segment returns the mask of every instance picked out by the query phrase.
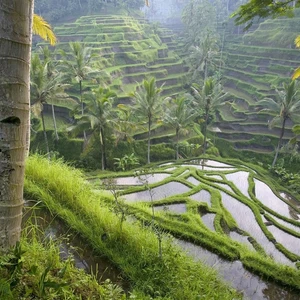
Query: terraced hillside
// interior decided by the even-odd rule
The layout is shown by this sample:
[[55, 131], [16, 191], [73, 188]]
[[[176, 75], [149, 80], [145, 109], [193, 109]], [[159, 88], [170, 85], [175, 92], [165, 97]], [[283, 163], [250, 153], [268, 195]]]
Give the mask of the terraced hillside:
[[[263, 292], [265, 285], [261, 286], [246, 269], [276, 281], [299, 288], [299, 270], [300, 252], [298, 247], [300, 234], [300, 211], [299, 202], [292, 199], [282, 187], [276, 186], [270, 182], [265, 182], [266, 178], [264, 170], [258, 168], [254, 171], [250, 165], [246, 166], [240, 161], [220, 161], [199, 159], [165, 163], [139, 173], [128, 172], [109, 175], [114, 178], [115, 189], [120, 189], [119, 193], [131, 214], [145, 223], [155, 222], [156, 226], [175, 236], [178, 243], [187, 251], [208, 264], [213, 260], [215, 265], [226, 265], [224, 269], [225, 277], [231, 281], [235, 288], [242, 289], [245, 295], [251, 299], [264, 299]], [[107, 174], [99, 174], [88, 178], [96, 189], [105, 185]], [[223, 261], [220, 256], [234, 262], [230, 264]], [[275, 296], [271, 299], [284, 299], [283, 293], [279, 298]], [[243, 278], [242, 283], [236, 278]]]
[[[268, 20], [262, 23], [252, 32], [238, 37], [228, 36], [224, 49], [226, 60], [224, 71], [223, 81], [230, 100], [222, 109], [218, 115], [217, 123], [210, 129], [215, 132], [217, 137], [230, 141], [233, 148], [237, 150], [248, 150], [260, 153], [271, 152], [273, 151], [279, 134], [280, 126], [270, 129], [268, 125], [273, 116], [264, 113], [260, 113], [256, 102], [266, 97], [273, 97], [277, 94], [275, 88], [280, 88], [283, 81], [288, 81], [292, 74], [294, 69], [299, 65], [300, 57], [300, 51], [293, 46], [293, 41], [298, 33], [296, 24], [300, 23], [300, 18], [296, 17], [292, 19], [284, 19]], [[291, 129], [293, 123], [289, 121], [284, 138], [286, 140], [292, 136]]]
[[[79, 41], [88, 46], [93, 48], [93, 52], [99, 54], [101, 57], [99, 64], [105, 75], [101, 81], [103, 85], [106, 84], [117, 94], [120, 102], [129, 102], [128, 94], [135, 90], [136, 86], [139, 85], [146, 76], [155, 76], [157, 79], [157, 86], [163, 85], [163, 96], [169, 96], [175, 94], [181, 91], [185, 74], [187, 70], [182, 61], [172, 50], [174, 46], [172, 39], [172, 32], [166, 29], [159, 31], [160, 36], [142, 19], [119, 15], [96, 15], [81, 17], [72, 23], [68, 23], [55, 27], [55, 32], [59, 41], [55, 50], [63, 49], [69, 51], [68, 43], [72, 41]], [[43, 45], [42, 42], [36, 46]], [[84, 85], [87, 87], [92, 85]]]

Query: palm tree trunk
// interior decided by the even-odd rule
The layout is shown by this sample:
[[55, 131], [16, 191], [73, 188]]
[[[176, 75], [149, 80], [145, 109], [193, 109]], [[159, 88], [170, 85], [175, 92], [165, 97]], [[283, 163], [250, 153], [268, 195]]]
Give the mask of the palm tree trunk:
[[207, 126], [209, 113], [207, 109], [206, 112], [205, 117], [204, 132], [204, 139], [203, 150], [203, 154], [207, 153], [206, 152], [206, 148], [207, 132]]
[[276, 150], [275, 156], [273, 161], [272, 164], [272, 169], [275, 166], [278, 156], [282, 141], [285, 129], [285, 124], [287, 119], [285, 118], [284, 117], [283, 121], [280, 135], [278, 143]]
[[[80, 94], [81, 110], [81, 114], [83, 117], [84, 113], [84, 106], [82, 96], [82, 82], [80, 79], [79, 83], [80, 89]], [[84, 129], [83, 133], [84, 137], [84, 143], [88, 142], [87, 141], [86, 133]]]
[[207, 70], [208, 72], [207, 68], [208, 68], [207, 60], [205, 57], [204, 64], [204, 82], [206, 80], [207, 76]]
[[50, 153], [48, 141], [46, 130], [45, 125], [44, 118], [44, 114], [42, 109], [41, 114], [42, 123], [44, 138], [46, 147], [46, 151], [49, 161], [50, 159]]
[[16, 244], [20, 237], [22, 216], [24, 172], [26, 151], [26, 145], [29, 135], [29, 96], [30, 80], [29, 76], [31, 43], [31, 34], [33, 10], [33, 1], [12, 0], [0, 0], [0, 34], [1, 38], [0, 57], [1, 65], [0, 84], [0, 134], [1, 138], [0, 149], [0, 246], [0, 250], [5, 250]]
[[105, 170], [105, 148], [104, 141], [103, 130], [104, 129], [100, 128], [100, 137], [101, 153], [101, 169], [104, 170]]
[[176, 128], [176, 160], [178, 160], [179, 156], [179, 130], [180, 129]]
[[53, 104], [51, 104], [52, 113], [53, 125], [54, 125], [55, 137], [56, 140], [59, 140], [58, 132], [57, 131], [57, 127], [55, 115], [55, 109]]
[[149, 165], [150, 161], [150, 143], [151, 127], [151, 117], [149, 117], [148, 120], [148, 140], [147, 155], [147, 162]]

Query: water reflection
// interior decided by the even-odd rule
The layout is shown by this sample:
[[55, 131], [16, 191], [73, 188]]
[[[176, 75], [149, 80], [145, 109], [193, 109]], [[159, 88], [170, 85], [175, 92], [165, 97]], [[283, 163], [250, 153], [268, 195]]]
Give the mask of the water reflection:
[[241, 171], [233, 173], [229, 174], [226, 174], [225, 176], [227, 180], [233, 182], [236, 187], [247, 197], [250, 198], [249, 195], [248, 190], [249, 186], [248, 179], [249, 173], [244, 171]]
[[208, 213], [202, 216], [201, 217], [202, 220], [206, 227], [208, 227], [210, 230], [215, 231], [214, 225], [214, 221], [215, 215], [214, 213]]
[[132, 177], [134, 176], [128, 177], [119, 177], [114, 179], [117, 185], [142, 185], [148, 182], [148, 184], [152, 184], [161, 181], [170, 176], [169, 174], [161, 173], [155, 173], [153, 174], [141, 175], [138, 177]]
[[188, 161], [193, 164], [208, 166], [219, 167], [232, 167], [234, 166], [230, 165], [216, 161], [212, 160], [199, 159], [201, 160], [194, 160]]
[[154, 206], [154, 210], [157, 211], [171, 212], [179, 214], [185, 213], [187, 211], [186, 204], [182, 204], [183, 203], [179, 204], [172, 204], [168, 205]]
[[289, 228], [299, 233], [300, 233], [300, 227], [294, 225], [279, 218], [276, 218], [278, 217], [272, 215], [272, 218], [277, 222], [285, 227]]
[[219, 257], [219, 256], [191, 243], [176, 239], [175, 242], [178, 245], [196, 260], [200, 260], [207, 265], [213, 267], [223, 279], [227, 282], [234, 288], [242, 292], [245, 298], [256, 300], [266, 299], [271, 300], [299, 300], [299, 291], [289, 290], [279, 286], [272, 282], [268, 282], [255, 275], [254, 275], [244, 268], [240, 261], [229, 262]]
[[255, 190], [256, 198], [263, 204], [274, 211], [284, 216], [289, 218], [291, 217], [290, 210], [291, 209], [293, 209], [283, 201], [277, 197], [268, 185], [261, 181], [256, 179], [254, 179], [255, 185]]
[[249, 249], [250, 247], [250, 249], [255, 251], [254, 247], [253, 246], [249, 241], [247, 236], [240, 235], [240, 234], [234, 231], [231, 231], [229, 235], [230, 235], [230, 239], [231, 237], [232, 239], [244, 244], [246, 244]]
[[284, 247], [290, 251], [295, 254], [300, 255], [300, 239], [294, 236], [287, 233], [275, 226], [269, 226], [268, 229], [273, 235], [277, 242], [281, 243]]
[[202, 190], [199, 192], [189, 196], [192, 200], [199, 202], [204, 202], [208, 204], [210, 207], [211, 205], [211, 195], [208, 191], [204, 190]]
[[260, 227], [256, 221], [255, 216], [251, 209], [249, 207], [223, 192], [220, 192], [222, 197], [222, 202], [224, 206], [231, 214], [235, 220], [239, 228], [247, 232], [261, 245], [268, 255], [274, 258], [275, 261], [292, 266], [295, 265], [288, 259], [279, 251], [276, 248], [273, 243], [268, 240]]
[[185, 180], [197, 186], [201, 183], [200, 182], [192, 176], [189, 177]]
[[203, 165], [189, 164], [185, 164], [180, 166], [187, 167], [192, 167], [200, 170], [213, 171], [231, 171], [235, 169], [233, 168], [231, 168], [227, 167], [229, 168], [214, 167]]
[[170, 196], [184, 193], [189, 191], [190, 189], [185, 185], [181, 183], [175, 182], [171, 182], [166, 184], [165, 184], [155, 188], [151, 189], [151, 191], [146, 190], [144, 191], [128, 194], [121, 196], [128, 202], [147, 201], [151, 201], [151, 196], [153, 201], [154, 200], [160, 200]]

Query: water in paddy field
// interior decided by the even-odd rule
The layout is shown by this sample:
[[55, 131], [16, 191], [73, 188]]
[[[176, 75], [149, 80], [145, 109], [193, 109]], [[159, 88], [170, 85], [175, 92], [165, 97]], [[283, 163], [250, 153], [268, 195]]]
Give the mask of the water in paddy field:
[[201, 191], [189, 196], [192, 200], [199, 202], [204, 202], [208, 204], [210, 207], [211, 205], [211, 196], [210, 192], [209, 192], [206, 190], [201, 190]]
[[152, 174], [142, 175], [138, 177], [132, 177], [134, 176], [128, 177], [119, 177], [115, 179], [116, 185], [142, 185], [146, 183], [151, 184], [161, 181], [170, 176], [170, 174], [160, 173], [156, 173]]
[[230, 167], [230, 168], [234, 166], [230, 165], [216, 161], [210, 160], [199, 159], [201, 160], [192, 160], [188, 162], [190, 163], [203, 166], [219, 167], [223, 168], [223, 167], [227, 168], [225, 167]]
[[[251, 250], [256, 251], [248, 239], [254, 238], [269, 256], [279, 263], [295, 268], [295, 264], [276, 248], [274, 243], [269, 241], [259, 224], [251, 208], [237, 199], [228, 194], [220, 190], [217, 186], [221, 187], [234, 194], [232, 188], [227, 184], [228, 180], [254, 205], [262, 211], [257, 218], [262, 220], [269, 232], [273, 235], [276, 242], [281, 243], [285, 248], [293, 253], [300, 255], [300, 239], [284, 231], [268, 220], [264, 215], [268, 214], [278, 223], [299, 233], [300, 227], [283, 220], [263, 210], [249, 195], [249, 184], [248, 180], [250, 173], [255, 174], [256, 172], [248, 168], [249, 171], [240, 171], [231, 165], [209, 160], [194, 160], [179, 166], [187, 168], [180, 176], [181, 179], [183, 174], [190, 174], [188, 168], [192, 167], [205, 172], [200, 176], [210, 181], [212, 185], [208, 189], [214, 189], [216, 193], [220, 193], [222, 205], [234, 218], [239, 229], [245, 232], [245, 236], [235, 231], [227, 232], [233, 240], [245, 245]], [[243, 292], [245, 299], [262, 299], [279, 300], [283, 299], [300, 300], [299, 291], [295, 292], [283, 288], [274, 283], [265, 281], [257, 276], [245, 270], [240, 261], [229, 262], [206, 250], [191, 243], [180, 241], [179, 243], [183, 249], [197, 259], [205, 260], [208, 265], [214, 266], [224, 279], [230, 283], [233, 287]], [[254, 191], [256, 197], [262, 204], [292, 220], [296, 220], [300, 223], [300, 204], [283, 191], [278, 198], [268, 185], [258, 179], [254, 179], [255, 186]], [[171, 182], [152, 189], [152, 200], [156, 201], [171, 196], [184, 194], [194, 190], [178, 182]], [[191, 175], [186, 175], [186, 181], [193, 184], [195, 190], [194, 194], [187, 196], [192, 200], [201, 203], [205, 203], [212, 209], [211, 193], [204, 187], [210, 183], [203, 183]], [[179, 214], [186, 212], [189, 207], [184, 204], [157, 205], [154, 209]], [[128, 202], [145, 201], [150, 201], [149, 190], [125, 195]], [[202, 222], [209, 230], [214, 231], [214, 213], [206, 213], [201, 216]], [[203, 186], [202, 191], [196, 191], [196, 186]], [[162, 166], [172, 165], [172, 163], [167, 163]], [[215, 182], [210, 179], [216, 179], [220, 182]], [[222, 173], [227, 181], [223, 181]], [[215, 175], [209, 172], [216, 171]]]
[[195, 168], [199, 170], [206, 171], [231, 171], [235, 169], [232, 167], [227, 167], [229, 168], [223, 167], [215, 167], [203, 165], [195, 164], [183, 164], [185, 165], [181, 165], [181, 167], [191, 167]]
[[263, 299], [274, 300], [299, 300], [300, 298], [299, 291], [294, 291], [280, 286], [273, 282], [269, 282], [262, 279], [258, 276], [251, 273], [245, 269], [240, 261], [234, 261], [232, 262], [224, 260], [217, 255], [201, 247], [185, 241], [175, 239], [175, 243], [179, 245], [182, 249], [195, 259], [200, 261], [207, 265], [212, 267], [217, 271], [218, 275], [231, 285], [231, 286], [239, 291], [244, 295], [244, 299], [259, 300]]
[[269, 186], [260, 180], [254, 179], [255, 185], [255, 194], [257, 199], [264, 205], [276, 212], [288, 218], [293, 218], [291, 211], [294, 211], [294, 209], [282, 200], [276, 196]]
[[247, 197], [249, 198], [248, 190], [249, 186], [248, 180], [249, 174], [249, 173], [244, 171], [240, 171], [238, 172], [227, 174], [225, 176], [227, 180], [233, 182], [236, 187]]
[[192, 176], [189, 177], [185, 180], [191, 183], [196, 186], [198, 186], [200, 184], [199, 180], [196, 179]]
[[215, 231], [214, 225], [214, 221], [215, 215], [214, 213], [208, 213], [201, 216], [201, 218], [206, 227], [212, 231]]
[[157, 206], [154, 206], [154, 210], [157, 211], [161, 211], [174, 213], [179, 214], [185, 213], [187, 211], [186, 204], [182, 204], [182, 203], [180, 204], [169, 204]]
[[251, 209], [247, 206], [239, 201], [223, 192], [221, 192], [222, 199], [222, 203], [224, 206], [231, 214], [235, 220], [239, 228], [247, 232], [262, 246], [266, 253], [274, 258], [274, 260], [280, 263], [292, 266], [295, 265], [287, 258], [275, 247], [273, 243], [269, 241], [256, 221], [255, 216]]
[[152, 195], [149, 194], [151, 193], [147, 190], [130, 194], [127, 194], [122, 196], [128, 203], [133, 202], [143, 201], [160, 200], [173, 195], [180, 194], [187, 192], [191, 189], [185, 185], [181, 183], [175, 182], [170, 182], [168, 183], [152, 189], [151, 191]]

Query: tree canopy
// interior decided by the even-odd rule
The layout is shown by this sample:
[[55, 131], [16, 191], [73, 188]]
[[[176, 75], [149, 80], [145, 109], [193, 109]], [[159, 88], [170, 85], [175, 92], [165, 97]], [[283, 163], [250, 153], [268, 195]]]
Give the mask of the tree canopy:
[[240, 6], [237, 11], [230, 16], [234, 18], [237, 25], [248, 23], [244, 29], [248, 29], [253, 23], [253, 19], [257, 17], [260, 18], [265, 18], [270, 16], [273, 17], [284, 16], [282, 15], [289, 16], [293, 16], [293, 9], [296, 7], [300, 7], [300, 0], [285, 0], [281, 1], [265, 0], [248, 0], [248, 2]]

